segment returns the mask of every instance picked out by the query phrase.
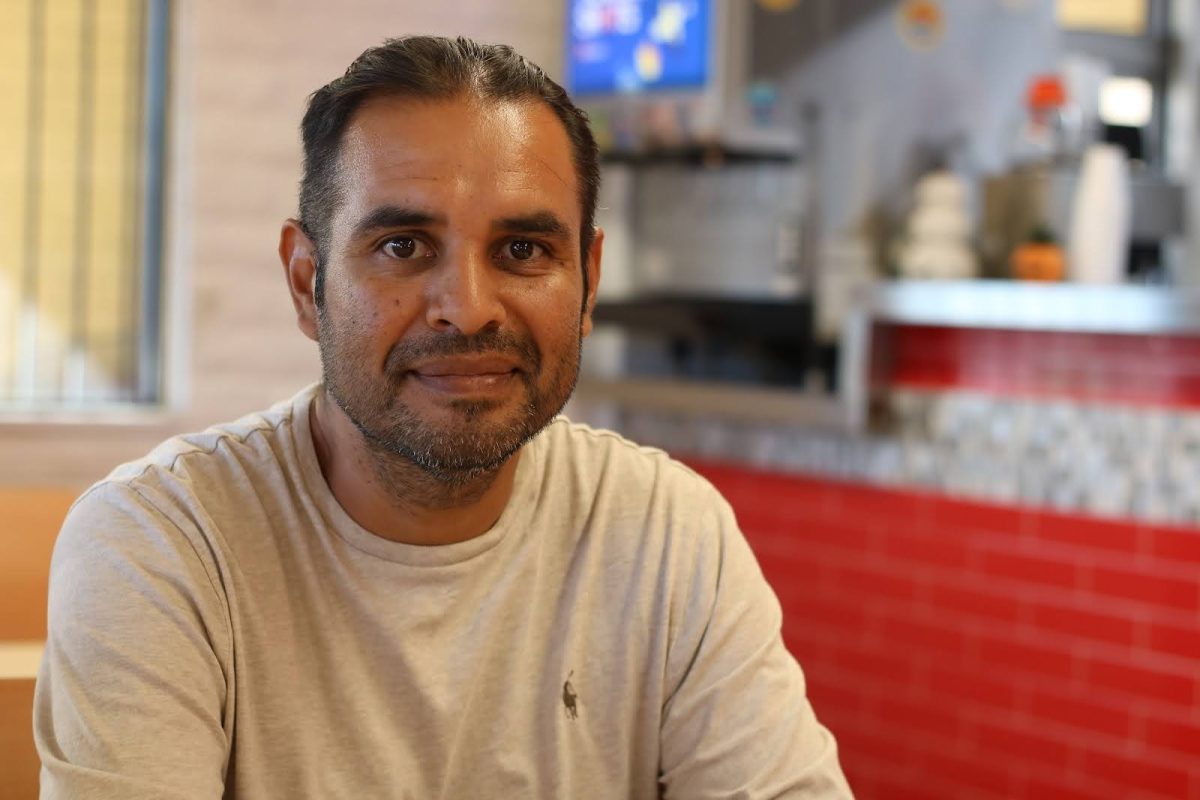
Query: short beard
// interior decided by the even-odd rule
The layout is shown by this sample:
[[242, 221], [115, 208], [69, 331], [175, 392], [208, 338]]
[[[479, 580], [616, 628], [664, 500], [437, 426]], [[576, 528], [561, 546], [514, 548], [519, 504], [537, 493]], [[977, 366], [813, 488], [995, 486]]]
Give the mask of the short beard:
[[[406, 408], [399, 409], [391, 423], [418, 434], [405, 437], [386, 436], [372, 429], [349, 412], [343, 399], [331, 389], [330, 395], [359, 431], [370, 449], [387, 460], [397, 456], [414, 465], [436, 482], [451, 487], [474, 483], [482, 476], [494, 473], [539, 432], [542, 426], [535, 426], [536, 409], [532, 401], [522, 405], [519, 420], [502, 426], [501, 435], [485, 439], [464, 432], [422, 431], [420, 420]], [[473, 422], [491, 404], [462, 402], [454, 405], [462, 413], [467, 424]]]
[[[486, 489], [500, 468], [559, 413], [574, 390], [578, 377], [583, 331], [572, 358], [554, 366], [555, 372], [544, 392], [535, 379], [541, 374], [542, 358], [533, 343], [508, 331], [489, 330], [469, 337], [457, 333], [435, 334], [396, 344], [387, 357], [383, 382], [364, 381], [362, 376], [370, 375], [369, 367], [354, 356], [340, 352], [340, 343], [353, 340], [354, 331], [342, 329], [320, 309], [318, 313], [319, 339], [325, 390], [363, 437], [374, 458], [379, 477], [392, 486], [406, 485], [413, 491], [411, 472], [401, 464], [414, 465], [431, 482], [454, 494], [481, 486]], [[411, 367], [422, 360], [470, 353], [498, 353], [514, 358], [519, 366], [516, 377], [526, 385], [526, 401], [501, 424], [472, 425], [495, 406], [491, 401], [461, 400], [449, 404], [461, 417], [460, 424], [449, 430], [434, 430], [409, 407], [396, 401], [404, 381], [412, 380]]]

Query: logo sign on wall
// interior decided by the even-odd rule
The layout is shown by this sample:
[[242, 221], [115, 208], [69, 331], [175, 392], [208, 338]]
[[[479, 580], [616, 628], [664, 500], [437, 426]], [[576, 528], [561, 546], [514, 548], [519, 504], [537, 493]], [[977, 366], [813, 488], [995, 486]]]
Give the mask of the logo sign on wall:
[[921, 52], [933, 51], [941, 42], [945, 32], [945, 18], [942, 4], [936, 0], [906, 0], [898, 8], [896, 14], [896, 25], [901, 39], [908, 48]]

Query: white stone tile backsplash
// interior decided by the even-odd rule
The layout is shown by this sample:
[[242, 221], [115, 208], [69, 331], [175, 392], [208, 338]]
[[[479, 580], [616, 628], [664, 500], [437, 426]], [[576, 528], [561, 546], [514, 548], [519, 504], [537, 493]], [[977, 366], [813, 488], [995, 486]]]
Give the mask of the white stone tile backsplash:
[[726, 421], [713, 417], [624, 409], [604, 421], [632, 438], [679, 455], [740, 462], [756, 468], [814, 474], [876, 484], [938, 489], [952, 495], [1003, 503], [1019, 503], [1106, 516], [1200, 524], [1200, 412], [1087, 404], [1054, 399], [1003, 398], [976, 393], [902, 390], [893, 392], [886, 403], [891, 418], [886, 430], [859, 436], [799, 427]]

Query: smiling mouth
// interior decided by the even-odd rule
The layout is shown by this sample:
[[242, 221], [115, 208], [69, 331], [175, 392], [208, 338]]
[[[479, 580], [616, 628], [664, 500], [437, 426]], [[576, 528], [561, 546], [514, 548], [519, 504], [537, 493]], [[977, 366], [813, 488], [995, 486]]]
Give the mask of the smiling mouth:
[[413, 370], [409, 373], [421, 386], [439, 393], [456, 395], [486, 393], [507, 388], [518, 374], [518, 369], [514, 366], [494, 360], [490, 361], [436, 364], [427, 364]]
[[515, 370], [504, 373], [449, 374], [432, 374], [413, 373], [418, 383], [426, 390], [438, 395], [450, 397], [478, 397], [506, 392], [510, 387], [516, 375]]

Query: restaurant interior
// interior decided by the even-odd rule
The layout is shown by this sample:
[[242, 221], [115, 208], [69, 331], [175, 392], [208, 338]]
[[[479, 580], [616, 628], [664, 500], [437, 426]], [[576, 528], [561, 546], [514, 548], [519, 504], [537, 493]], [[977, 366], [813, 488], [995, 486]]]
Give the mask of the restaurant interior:
[[52, 545], [68, 507], [87, 486], [166, 439], [266, 407], [321, 377], [316, 346], [298, 332], [276, 253], [280, 222], [294, 214], [301, 163], [298, 124], [307, 95], [382, 37], [427, 32], [508, 43], [550, 72], [588, 113], [603, 154], [598, 224], [605, 232], [603, 280], [569, 417], [668, 451], [723, 492], [783, 609], [783, 640], [803, 667], [813, 708], [837, 738], [841, 762], [857, 798], [1200, 798], [1200, 6], [1193, 0], [513, 0], [387, 1], [10, 0], [0, 5], [0, 346], [0, 800], [36, 797], [39, 767], [31, 732], [32, 691], [46, 633], [46, 596]]

